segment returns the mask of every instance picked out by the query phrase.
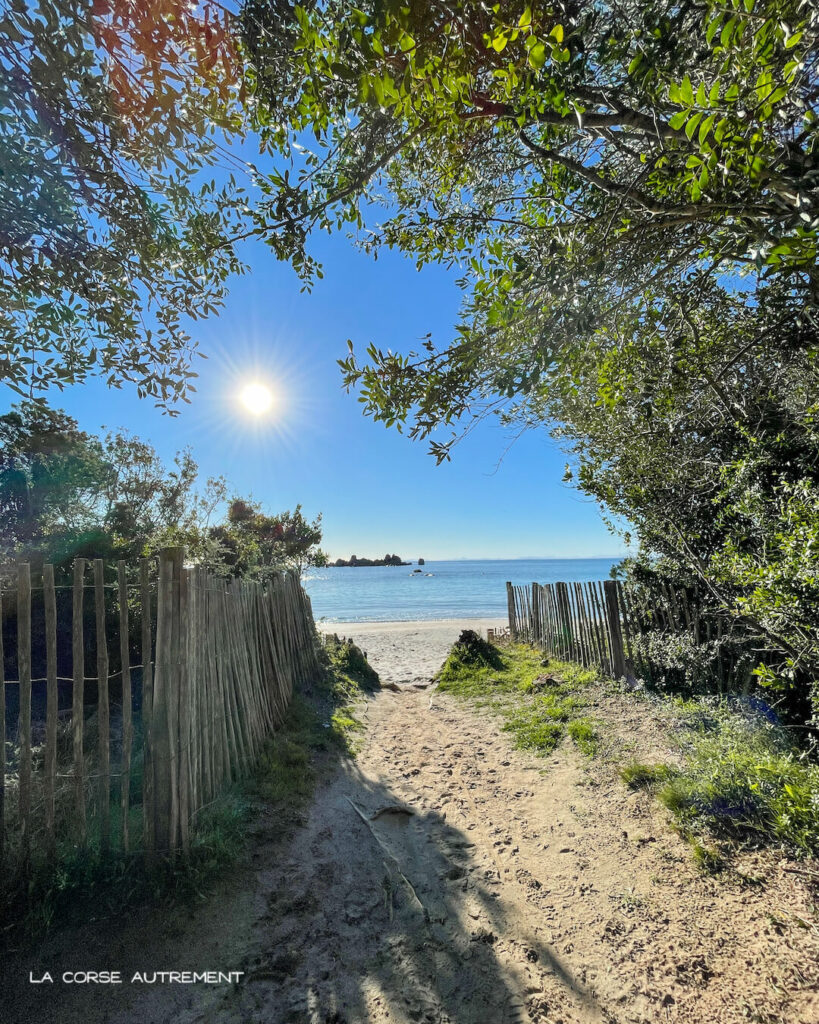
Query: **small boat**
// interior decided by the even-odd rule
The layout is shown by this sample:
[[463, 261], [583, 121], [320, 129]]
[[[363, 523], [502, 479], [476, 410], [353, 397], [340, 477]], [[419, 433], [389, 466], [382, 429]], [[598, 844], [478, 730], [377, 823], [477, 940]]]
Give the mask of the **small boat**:
[[423, 574], [427, 577], [431, 577], [435, 574], [429, 573], [425, 573], [427, 574]]

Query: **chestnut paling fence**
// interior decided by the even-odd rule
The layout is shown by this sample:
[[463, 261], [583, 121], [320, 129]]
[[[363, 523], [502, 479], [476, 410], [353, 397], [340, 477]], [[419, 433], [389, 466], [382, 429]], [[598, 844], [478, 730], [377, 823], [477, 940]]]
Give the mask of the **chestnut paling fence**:
[[617, 678], [627, 675], [626, 653], [624, 645], [624, 604], [621, 586], [615, 581], [608, 580], [603, 582], [538, 584], [533, 582], [529, 587], [506, 585], [511, 638], [527, 640], [561, 659], [577, 661], [586, 666], [596, 665]]
[[[719, 650], [729, 625], [728, 618], [710, 610], [704, 614], [696, 597], [684, 589], [663, 585], [652, 592], [645, 589], [637, 593], [618, 580], [519, 585], [506, 584], [511, 638], [531, 642], [556, 657], [599, 668], [614, 678], [651, 678], [659, 672], [651, 659], [646, 640], [653, 634], [685, 636], [695, 645], [710, 644], [714, 650], [713, 669], [720, 691], [748, 689], [754, 659], [724, 659]], [[764, 652], [754, 651], [756, 662]]]
[[215, 577], [200, 567], [184, 568], [184, 549], [170, 548], [136, 566], [76, 559], [71, 582], [57, 585], [51, 564], [33, 575], [28, 564], [19, 564], [16, 586], [0, 591], [0, 744], [0, 865], [6, 874], [29, 868], [34, 860], [53, 858], [61, 846], [144, 851], [150, 857], [188, 851], [194, 818], [230, 782], [249, 772], [265, 739], [282, 720], [295, 684], [317, 671], [311, 603], [294, 575], [278, 573], [268, 585]]

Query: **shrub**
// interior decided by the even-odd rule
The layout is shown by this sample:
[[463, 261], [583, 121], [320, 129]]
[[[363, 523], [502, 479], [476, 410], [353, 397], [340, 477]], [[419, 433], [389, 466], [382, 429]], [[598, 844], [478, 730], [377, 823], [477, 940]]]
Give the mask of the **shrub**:
[[497, 669], [502, 667], [502, 662], [499, 650], [474, 631], [469, 629], [462, 631], [452, 650], [452, 654], [464, 665], [489, 667]]

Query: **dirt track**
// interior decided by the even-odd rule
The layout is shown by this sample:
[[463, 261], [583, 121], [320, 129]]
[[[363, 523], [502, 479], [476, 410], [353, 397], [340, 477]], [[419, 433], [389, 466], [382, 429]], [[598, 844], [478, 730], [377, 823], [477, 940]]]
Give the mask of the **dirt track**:
[[103, 960], [123, 969], [245, 970], [241, 984], [230, 989], [178, 985], [152, 989], [124, 986], [115, 993], [62, 988], [51, 997], [32, 991], [24, 1021], [46, 1011], [53, 1022], [223, 1022], [227, 1024], [525, 1024], [680, 1021], [686, 1024], [733, 1024], [744, 1020], [813, 1024], [818, 1020], [819, 931], [806, 880], [757, 857], [745, 870], [768, 873], [764, 886], [698, 876], [686, 847], [668, 828], [648, 796], [628, 793], [607, 764], [587, 767], [569, 742], [546, 761], [513, 750], [495, 720], [431, 689], [380, 692], [366, 706], [367, 731], [363, 751], [320, 788], [306, 821], [282, 852], [270, 855], [265, 839], [276, 823], [261, 824], [253, 867], [224, 895], [188, 915], [144, 915], [134, 921], [120, 947], [100, 949], [91, 927], [69, 945], [57, 939], [40, 955], [40, 963], [59, 953], [61, 968]]

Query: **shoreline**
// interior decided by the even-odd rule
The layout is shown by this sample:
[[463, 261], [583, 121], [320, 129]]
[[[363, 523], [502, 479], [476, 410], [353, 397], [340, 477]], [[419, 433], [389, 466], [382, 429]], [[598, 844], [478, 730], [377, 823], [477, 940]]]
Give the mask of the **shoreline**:
[[435, 619], [381, 620], [315, 620], [316, 628], [324, 633], [336, 632], [340, 629], [364, 629], [368, 632], [395, 632], [404, 629], [443, 628], [447, 630], [462, 624], [462, 628], [471, 628], [504, 627], [508, 626], [508, 617], [505, 612], [496, 616], [470, 616]]
[[492, 617], [468, 617], [431, 620], [336, 622], [321, 621], [316, 623], [317, 630], [325, 634], [335, 634], [351, 639], [366, 653], [371, 665], [378, 673], [382, 683], [402, 685], [427, 685], [441, 666], [462, 630], [472, 629], [484, 636], [488, 627], [505, 627], [509, 624], [506, 614]]

